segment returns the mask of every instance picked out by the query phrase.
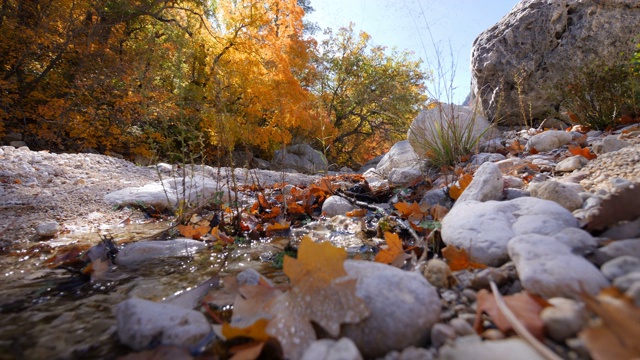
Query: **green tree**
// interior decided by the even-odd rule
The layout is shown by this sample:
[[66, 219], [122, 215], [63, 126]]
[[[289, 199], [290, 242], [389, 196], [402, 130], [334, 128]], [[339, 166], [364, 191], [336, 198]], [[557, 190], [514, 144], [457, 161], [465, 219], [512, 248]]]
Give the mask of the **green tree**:
[[339, 165], [356, 166], [386, 151], [396, 142], [404, 138], [413, 118], [418, 114], [427, 100], [425, 82], [428, 77], [420, 68], [420, 61], [413, 60], [410, 52], [399, 52], [394, 48], [389, 56], [383, 46], [373, 46], [369, 35], [363, 31], [356, 35], [352, 24], [346, 28], [342, 28], [334, 35], [329, 29], [324, 34], [328, 37], [318, 46], [315, 61], [317, 77], [312, 90], [318, 100], [318, 111], [324, 123], [327, 136], [322, 141], [330, 161]]

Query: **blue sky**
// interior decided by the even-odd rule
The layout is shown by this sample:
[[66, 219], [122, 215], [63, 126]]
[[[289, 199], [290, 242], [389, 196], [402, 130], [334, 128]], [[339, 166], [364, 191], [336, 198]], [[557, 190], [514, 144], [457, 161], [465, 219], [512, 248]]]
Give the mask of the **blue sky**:
[[311, 0], [311, 5], [316, 10], [305, 18], [315, 22], [323, 29], [328, 27], [335, 29], [345, 26], [353, 22], [357, 31], [365, 31], [371, 35], [373, 44], [386, 46], [390, 48], [396, 47], [400, 50], [408, 50], [414, 52], [416, 58], [422, 58], [424, 69], [434, 69], [437, 62], [428, 27], [437, 47], [441, 49], [445, 69], [449, 69], [451, 62], [449, 48], [451, 48], [456, 65], [456, 72], [453, 83], [455, 88], [453, 98], [454, 103], [461, 103], [470, 91], [470, 53], [473, 42], [480, 33], [495, 24], [517, 4], [519, 0], [341, 0]]

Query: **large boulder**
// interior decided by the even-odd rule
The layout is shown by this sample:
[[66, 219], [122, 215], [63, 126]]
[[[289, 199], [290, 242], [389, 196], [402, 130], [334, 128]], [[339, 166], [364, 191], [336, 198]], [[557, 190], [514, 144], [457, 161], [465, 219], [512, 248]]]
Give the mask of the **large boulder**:
[[276, 150], [271, 164], [274, 169], [292, 169], [302, 173], [315, 174], [321, 172], [326, 172], [328, 169], [328, 162], [325, 156], [320, 152], [313, 149], [309, 144], [297, 144], [289, 146], [285, 149], [281, 150]]
[[527, 115], [540, 120], [559, 111], [560, 100], [554, 97], [551, 90], [571, 77], [570, 70], [579, 70], [587, 66], [601, 63], [612, 64], [623, 60], [621, 53], [628, 59], [635, 49], [634, 39], [638, 34], [637, 26], [632, 25], [640, 23], [640, 2], [636, 0], [606, 0], [594, 1], [572, 0], [522, 0], [495, 25], [479, 35], [473, 44], [471, 64], [472, 72], [472, 103], [478, 100], [488, 119], [500, 118], [504, 123], [514, 125], [523, 123], [520, 106], [525, 106]]
[[468, 134], [467, 139], [471, 142], [478, 140], [475, 145], [480, 145], [482, 139], [492, 137], [496, 132], [491, 129], [489, 121], [477, 111], [470, 107], [458, 105], [440, 103], [432, 108], [422, 111], [413, 121], [407, 133], [407, 137], [415, 153], [423, 157], [428, 157], [430, 144], [439, 144], [443, 136], [459, 141], [460, 139], [454, 137], [456, 132], [461, 135]]

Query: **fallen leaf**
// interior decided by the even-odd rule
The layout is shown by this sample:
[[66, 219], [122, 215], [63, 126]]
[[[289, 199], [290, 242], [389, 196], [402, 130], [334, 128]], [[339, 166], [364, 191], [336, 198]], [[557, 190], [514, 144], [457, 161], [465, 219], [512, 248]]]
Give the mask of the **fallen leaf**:
[[442, 206], [443, 205], [436, 204], [430, 208], [429, 213], [432, 216], [435, 221], [442, 221], [449, 211], [446, 207]]
[[602, 321], [582, 330], [578, 336], [583, 341], [590, 353], [592, 358], [596, 360], [631, 359], [636, 359], [640, 358], [640, 314], [640, 308], [633, 305], [629, 299], [621, 295], [613, 296], [610, 290], [603, 291], [596, 298], [584, 292], [582, 297], [588, 309], [595, 313]]
[[470, 268], [483, 269], [487, 267], [487, 265], [471, 261], [467, 252], [464, 248], [459, 249], [452, 245], [449, 245], [441, 250], [443, 256], [447, 261], [452, 272], [466, 269]]
[[452, 199], [457, 200], [471, 182], [473, 180], [473, 176], [468, 173], [463, 174], [458, 180], [457, 184], [452, 185], [449, 189], [449, 195]]
[[422, 215], [422, 212], [417, 202], [414, 201], [414, 202], [410, 204], [406, 202], [401, 202], [394, 204], [394, 206], [399, 212], [401, 216], [401, 217], [406, 218], [410, 217], [411, 215], [416, 214]]
[[364, 300], [356, 296], [356, 279], [345, 278], [346, 273], [343, 263], [347, 256], [345, 249], [335, 247], [328, 242], [316, 243], [306, 235], [299, 246], [297, 259], [286, 256], [284, 260], [283, 271], [289, 277], [292, 289], [270, 303], [272, 306], [270, 310], [274, 316], [267, 328], [268, 333], [279, 340], [287, 358], [296, 359], [301, 357], [303, 352], [316, 337], [311, 321], [318, 325], [334, 337], [339, 334], [341, 325], [345, 323], [356, 323], [368, 316], [369, 312]]
[[221, 231], [220, 231], [218, 226], [217, 226], [213, 228], [212, 227], [210, 234], [215, 240], [220, 242], [224, 244], [230, 244], [234, 243], [234, 238], [228, 235]]
[[393, 264], [398, 257], [402, 257], [402, 263], [407, 258], [404, 256], [409, 256], [404, 251], [402, 242], [398, 235], [390, 232], [385, 232], [385, 240], [387, 244], [387, 249], [382, 249], [375, 255], [374, 261], [383, 263], [388, 264]]
[[367, 212], [367, 210], [365, 209], [354, 209], [354, 210], [347, 212], [346, 215], [348, 217], [362, 217], [366, 216]]
[[201, 238], [201, 237], [209, 232], [210, 228], [206, 225], [185, 225], [179, 224], [177, 227], [181, 235], [185, 237], [190, 238], [197, 240]]
[[222, 333], [226, 339], [230, 339], [240, 337], [244, 337], [253, 339], [259, 341], [263, 341], [268, 340], [269, 336], [266, 331], [266, 328], [269, 323], [268, 319], [260, 318], [262, 319], [257, 319], [254, 323], [246, 327], [235, 327], [228, 323], [224, 323], [222, 326]]
[[[544, 324], [539, 315], [542, 310], [549, 305], [545, 300], [539, 297], [525, 292], [502, 297], [508, 307], [533, 336], [541, 340], [544, 339]], [[482, 313], [487, 313], [497, 328], [504, 333], [514, 330], [499, 309], [493, 294], [485, 289], [481, 289], [477, 295], [477, 310], [474, 328], [479, 332], [483, 332], [482, 319]]]
[[272, 236], [277, 233], [280, 232], [285, 231], [290, 229], [290, 222], [286, 221], [282, 220], [284, 221], [274, 223], [267, 226], [266, 232], [267, 236]]
[[582, 148], [578, 145], [568, 145], [568, 151], [573, 155], [580, 155], [590, 160], [597, 158], [597, 155], [593, 154], [589, 148], [587, 147]]
[[532, 146], [531, 148], [530, 146], [529, 153], [533, 155], [540, 153], [539, 152], [536, 148]]
[[305, 208], [295, 202], [291, 202], [287, 204], [287, 212], [290, 214], [305, 214], [306, 212]]

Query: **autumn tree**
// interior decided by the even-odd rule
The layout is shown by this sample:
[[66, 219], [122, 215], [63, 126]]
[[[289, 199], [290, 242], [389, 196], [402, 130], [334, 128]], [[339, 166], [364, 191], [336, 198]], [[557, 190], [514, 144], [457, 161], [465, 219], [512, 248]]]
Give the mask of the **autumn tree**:
[[371, 158], [387, 151], [393, 143], [404, 138], [413, 118], [418, 114], [427, 99], [425, 92], [425, 81], [428, 77], [420, 68], [420, 62], [412, 59], [410, 53], [393, 50], [388, 55], [384, 47], [372, 45], [371, 38], [365, 31], [355, 35], [352, 24], [346, 28], [342, 28], [334, 35], [330, 30], [325, 33], [326, 38], [318, 47], [314, 62], [317, 72], [317, 77], [312, 89], [318, 100], [318, 110], [328, 135], [334, 130], [334, 135], [326, 136], [321, 140], [331, 161], [340, 165], [357, 166]]

